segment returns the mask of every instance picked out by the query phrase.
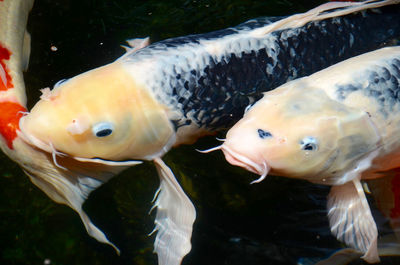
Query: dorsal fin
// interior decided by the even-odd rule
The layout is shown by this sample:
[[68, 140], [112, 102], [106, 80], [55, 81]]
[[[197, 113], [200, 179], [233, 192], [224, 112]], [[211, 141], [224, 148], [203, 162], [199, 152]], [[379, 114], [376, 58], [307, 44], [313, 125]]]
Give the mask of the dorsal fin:
[[144, 37], [146, 38], [139, 38], [129, 39], [125, 41], [128, 43], [128, 46], [122, 45], [120, 46], [125, 49], [127, 53], [130, 52], [134, 52], [147, 46], [150, 44], [150, 38], [148, 37]]
[[159, 157], [153, 160], [156, 166], [160, 179], [160, 187], [156, 194], [156, 200], [153, 207], [157, 207], [157, 212], [155, 222], [155, 227], [154, 231], [157, 231], [156, 239], [154, 245], [154, 250], [158, 256], [159, 265], [180, 265], [183, 258], [191, 249], [191, 238], [193, 226], [196, 216], [195, 208], [180, 186], [171, 170]]

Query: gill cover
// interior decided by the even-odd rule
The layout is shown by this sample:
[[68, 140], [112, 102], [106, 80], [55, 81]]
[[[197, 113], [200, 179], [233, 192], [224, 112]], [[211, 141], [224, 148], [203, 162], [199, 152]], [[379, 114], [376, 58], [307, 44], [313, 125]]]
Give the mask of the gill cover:
[[175, 133], [171, 123], [167, 117], [166, 108], [158, 103], [144, 87], [136, 83], [125, 69], [123, 64], [118, 61], [79, 75], [60, 84], [51, 91], [46, 91], [42, 99], [33, 108], [29, 114], [21, 119], [20, 124], [23, 136], [36, 146], [49, 152], [55, 150], [73, 157], [86, 159], [97, 158], [115, 161], [129, 159], [146, 159], [150, 160], [165, 153], [175, 141]]

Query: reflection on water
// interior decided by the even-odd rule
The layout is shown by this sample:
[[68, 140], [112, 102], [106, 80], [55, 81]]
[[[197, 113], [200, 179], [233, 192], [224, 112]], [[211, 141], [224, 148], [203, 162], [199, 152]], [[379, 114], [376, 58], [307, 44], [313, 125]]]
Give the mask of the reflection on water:
[[[197, 153], [194, 148], [202, 149], [216, 145], [213, 138], [203, 139], [193, 146], [184, 146], [171, 151], [164, 160], [170, 165], [196, 206], [198, 213], [193, 236], [193, 250], [184, 260], [183, 264], [295, 264], [300, 257], [325, 257], [335, 249], [342, 247], [330, 234], [326, 218], [325, 203], [328, 188], [288, 179], [269, 177], [261, 184], [249, 185], [250, 180], [256, 176], [227, 164], [220, 153], [204, 154]], [[29, 30], [32, 35], [32, 53], [29, 72], [25, 75], [31, 107], [37, 100], [40, 88], [51, 86], [58, 80], [71, 77], [86, 70], [108, 63], [119, 57], [124, 51], [118, 46], [129, 38], [150, 36], [153, 41], [181, 35], [206, 32], [235, 25], [253, 17], [287, 15], [306, 10], [324, 1], [264, 0], [258, 1], [223, 0], [219, 1], [174, 1], [90, 0], [86, 1], [68, 0], [37, 0], [29, 21]], [[55, 204], [33, 185], [18, 167], [5, 156], [0, 153], [0, 217], [0, 264], [156, 264], [156, 257], [152, 252], [153, 237], [146, 236], [153, 228], [154, 213], [149, 217], [150, 202], [158, 185], [158, 178], [152, 164], [148, 163], [129, 169], [93, 193], [84, 207], [92, 219], [122, 251], [121, 256], [117, 256], [111, 247], [99, 243], [88, 236], [77, 214], [67, 207]], [[384, 259], [384, 264], [392, 264], [396, 259]], [[351, 264], [364, 264], [359, 260]]]

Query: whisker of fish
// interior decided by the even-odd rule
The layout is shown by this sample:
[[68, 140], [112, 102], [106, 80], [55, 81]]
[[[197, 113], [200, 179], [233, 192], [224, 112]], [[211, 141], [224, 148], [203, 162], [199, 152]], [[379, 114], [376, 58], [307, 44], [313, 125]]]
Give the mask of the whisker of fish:
[[201, 153], [209, 153], [217, 150], [221, 150], [222, 149], [222, 145], [208, 149], [204, 150], [194, 149], [197, 151]]
[[265, 179], [269, 171], [269, 169], [268, 165], [264, 162], [263, 161], [264, 169], [263, 174], [257, 179], [251, 182], [250, 184], [259, 183]]
[[54, 164], [59, 168], [63, 169], [63, 170], [67, 171], [68, 169], [62, 166], [57, 162], [56, 157], [57, 156], [56, 152], [52, 152], [52, 156]]
[[68, 171], [68, 169], [60, 165], [57, 161], [56, 157], [57, 155], [61, 156], [65, 156], [66, 155], [62, 153], [57, 151], [56, 150], [51, 142], [49, 142], [49, 145], [52, 150], [52, 155], [53, 163], [58, 167], [66, 171]]

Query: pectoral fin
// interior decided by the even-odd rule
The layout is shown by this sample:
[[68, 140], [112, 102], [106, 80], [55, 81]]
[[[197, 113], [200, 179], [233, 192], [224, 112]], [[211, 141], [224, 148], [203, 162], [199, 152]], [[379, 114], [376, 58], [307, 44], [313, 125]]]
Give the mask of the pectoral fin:
[[119, 254], [119, 250], [114, 244], [110, 242], [102, 231], [93, 224], [81, 207], [91, 192], [127, 167], [117, 167], [94, 163], [80, 162], [68, 157], [60, 157], [58, 161], [66, 170], [62, 170], [53, 164], [53, 160], [50, 154], [43, 152], [39, 152], [27, 145], [23, 145], [27, 147], [23, 153], [32, 156], [34, 163], [21, 163], [22, 167], [33, 183], [49, 196], [50, 198], [58, 203], [66, 204], [78, 213], [89, 235], [99, 241], [111, 245]]
[[337, 186], [333, 186], [328, 196], [328, 216], [332, 233], [337, 237], [337, 239], [356, 249], [365, 254], [361, 257], [369, 263], [379, 262], [379, 259], [377, 247], [377, 238], [378, 234], [376, 225], [359, 179], [354, 179], [353, 181]]
[[192, 229], [196, 216], [195, 208], [180, 186], [171, 170], [159, 157], [154, 160], [160, 179], [160, 187], [157, 192], [154, 207], [157, 207], [157, 211], [154, 231], [157, 231], [156, 239], [154, 245], [154, 251], [157, 252], [159, 265], [180, 265], [184, 256], [191, 250], [191, 241]]

